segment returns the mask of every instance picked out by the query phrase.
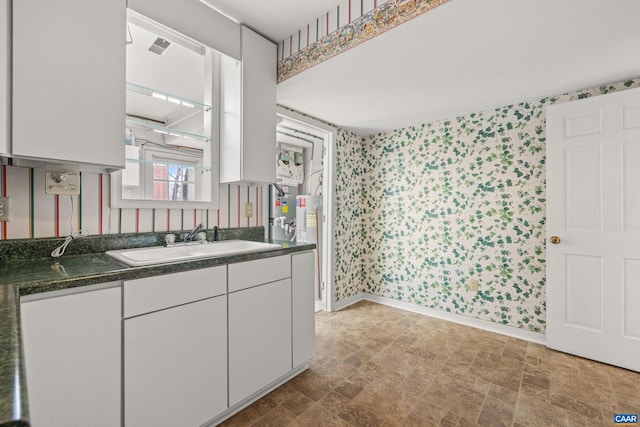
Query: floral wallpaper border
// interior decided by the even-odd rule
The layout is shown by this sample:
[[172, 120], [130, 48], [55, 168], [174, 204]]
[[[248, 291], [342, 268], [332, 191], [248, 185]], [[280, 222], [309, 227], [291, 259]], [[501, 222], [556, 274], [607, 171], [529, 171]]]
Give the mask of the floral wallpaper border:
[[278, 62], [277, 73], [277, 82], [281, 82], [311, 67], [327, 60], [372, 38], [386, 31], [435, 8], [450, 0], [393, 0], [385, 3], [335, 31], [288, 57]]

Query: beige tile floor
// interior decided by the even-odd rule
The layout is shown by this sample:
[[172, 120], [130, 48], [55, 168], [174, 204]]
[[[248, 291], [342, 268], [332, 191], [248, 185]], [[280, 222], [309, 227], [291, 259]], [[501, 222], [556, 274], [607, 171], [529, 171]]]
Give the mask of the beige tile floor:
[[613, 413], [640, 413], [640, 374], [550, 350], [543, 346], [369, 302], [361, 302], [335, 313], [319, 313], [316, 318], [317, 352], [309, 369], [222, 424], [226, 426], [543, 426], [613, 426]]

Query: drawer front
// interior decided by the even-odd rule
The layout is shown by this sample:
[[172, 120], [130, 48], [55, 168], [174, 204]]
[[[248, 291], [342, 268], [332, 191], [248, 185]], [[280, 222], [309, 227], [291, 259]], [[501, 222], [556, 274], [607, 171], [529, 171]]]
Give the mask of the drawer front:
[[291, 277], [291, 263], [289, 255], [262, 259], [229, 265], [229, 292], [232, 292], [258, 285], [284, 279]]
[[125, 318], [220, 295], [225, 294], [227, 285], [226, 266], [213, 267], [215, 268], [202, 269], [132, 280], [124, 282], [124, 314]]

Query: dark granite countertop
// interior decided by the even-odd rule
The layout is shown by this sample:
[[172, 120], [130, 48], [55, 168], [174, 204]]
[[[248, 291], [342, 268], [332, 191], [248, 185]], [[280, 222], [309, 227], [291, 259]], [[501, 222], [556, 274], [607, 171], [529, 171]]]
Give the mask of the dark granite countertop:
[[[277, 256], [295, 252], [315, 249], [315, 244], [298, 244], [287, 242], [279, 242], [283, 247], [266, 251], [153, 265], [141, 267], [129, 267], [104, 254], [106, 250], [139, 247], [158, 246], [167, 232], [106, 236], [93, 236], [72, 242], [66, 254], [56, 259], [47, 256], [63, 239], [26, 239], [22, 241], [0, 242], [0, 427], [17, 426], [28, 426], [28, 407], [21, 339], [19, 308], [20, 296], [95, 284], [141, 278]], [[264, 241], [264, 227], [254, 227], [245, 229], [220, 229], [220, 240], [238, 239]]]

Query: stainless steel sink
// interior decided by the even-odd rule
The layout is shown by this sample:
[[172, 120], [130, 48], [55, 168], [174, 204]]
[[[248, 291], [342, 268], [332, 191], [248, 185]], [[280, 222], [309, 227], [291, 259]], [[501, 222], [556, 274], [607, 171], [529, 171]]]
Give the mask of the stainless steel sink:
[[239, 240], [224, 240], [226, 241], [194, 243], [184, 245], [178, 244], [166, 247], [162, 246], [142, 248], [115, 250], [107, 251], [106, 254], [123, 263], [130, 266], [141, 266], [205, 258], [218, 257], [242, 253], [259, 252], [278, 249], [283, 246], [276, 244]]

